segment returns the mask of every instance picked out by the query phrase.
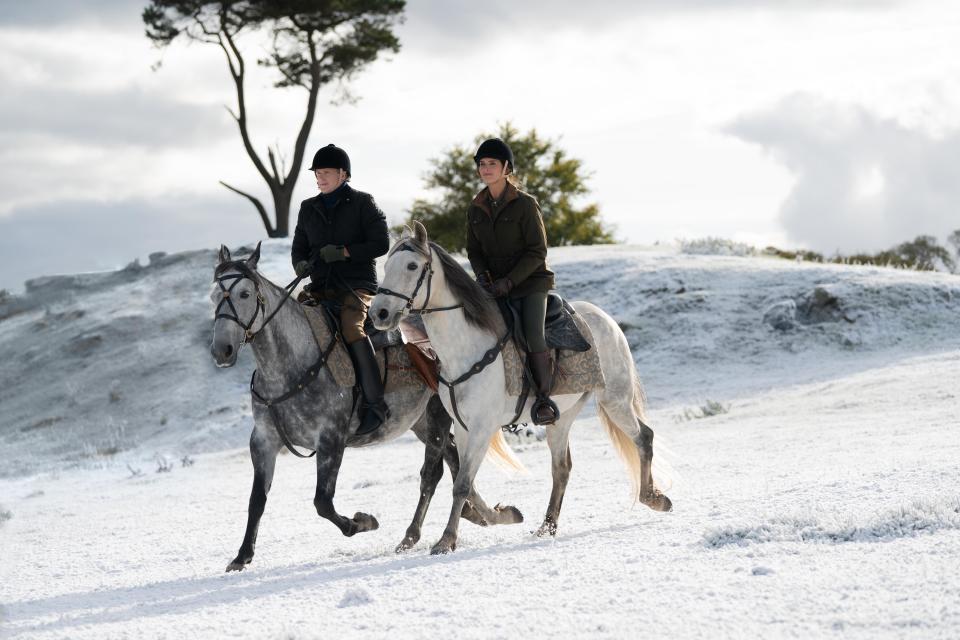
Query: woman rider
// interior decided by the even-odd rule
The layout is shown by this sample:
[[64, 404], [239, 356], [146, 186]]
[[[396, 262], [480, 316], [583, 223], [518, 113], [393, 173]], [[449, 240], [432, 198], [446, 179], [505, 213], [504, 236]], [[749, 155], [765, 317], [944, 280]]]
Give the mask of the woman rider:
[[544, 327], [548, 291], [554, 287], [554, 274], [546, 265], [547, 245], [544, 224], [538, 203], [532, 196], [518, 189], [514, 174], [514, 159], [510, 147], [499, 137], [483, 141], [474, 157], [479, 176], [486, 186], [473, 200], [468, 211], [467, 255], [479, 283], [497, 298], [507, 297], [519, 302], [525, 338], [537, 396], [530, 414], [536, 424], [553, 424], [559, 416], [559, 411], [549, 396], [552, 384], [553, 367], [544, 336]]
[[355, 434], [362, 435], [375, 431], [390, 414], [383, 398], [384, 391], [372, 344], [363, 329], [367, 311], [377, 286], [375, 259], [389, 250], [389, 237], [385, 216], [369, 194], [355, 190], [348, 184], [351, 174], [350, 159], [344, 150], [330, 143], [316, 152], [310, 170], [314, 172], [320, 194], [301, 203], [292, 246], [292, 262], [298, 276], [310, 275], [311, 283], [304, 288], [307, 295], [318, 301], [326, 300], [340, 303], [341, 333], [352, 356], [364, 399], [360, 407], [361, 422]]

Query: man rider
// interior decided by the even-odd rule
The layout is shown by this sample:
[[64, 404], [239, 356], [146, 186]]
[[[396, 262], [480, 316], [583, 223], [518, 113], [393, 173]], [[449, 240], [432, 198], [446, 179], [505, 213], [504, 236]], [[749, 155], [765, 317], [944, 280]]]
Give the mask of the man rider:
[[292, 262], [298, 276], [310, 276], [311, 282], [305, 288], [306, 294], [318, 301], [334, 301], [340, 304], [341, 333], [351, 354], [362, 390], [363, 400], [360, 407], [361, 422], [355, 434], [362, 435], [375, 431], [390, 414], [384, 399], [384, 391], [372, 344], [363, 329], [367, 311], [378, 284], [375, 265], [376, 258], [385, 254], [390, 247], [386, 219], [371, 195], [354, 189], [349, 185], [351, 166], [349, 157], [344, 150], [330, 143], [317, 151], [310, 167], [316, 178], [319, 194], [302, 202], [292, 244]]

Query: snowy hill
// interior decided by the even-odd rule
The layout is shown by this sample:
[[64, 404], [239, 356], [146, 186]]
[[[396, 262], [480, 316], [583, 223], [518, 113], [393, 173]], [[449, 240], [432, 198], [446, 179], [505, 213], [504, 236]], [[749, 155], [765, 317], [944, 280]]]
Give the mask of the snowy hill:
[[[25, 294], [0, 300], [0, 444], [13, 454], [0, 461], [0, 477], [74, 465], [102, 464], [138, 448], [141, 454], [185, 455], [244, 446], [252, 424], [246, 387], [254, 363], [248, 352], [233, 370], [216, 370], [207, 351], [211, 333], [212, 308], [209, 297], [215, 252], [211, 250], [169, 255], [155, 254], [146, 267], [135, 263], [118, 272], [44, 278], [28, 282]], [[960, 347], [960, 277], [872, 268], [801, 264], [771, 259], [692, 255], [615, 246], [554, 249], [550, 254], [563, 294], [573, 299], [587, 299], [610, 311], [625, 330], [654, 408], [709, 399], [722, 402], [765, 388], [821, 379], [909, 356]], [[287, 241], [265, 243], [262, 270], [279, 284], [290, 280]]]
[[[409, 434], [385, 446], [346, 451], [335, 501], [341, 512], [368, 511], [380, 519], [381, 529], [348, 538], [317, 516], [312, 501], [317, 476], [312, 462], [281, 455], [252, 565], [242, 573], [222, 573], [243, 537], [251, 475], [246, 443], [251, 421], [246, 387], [253, 364], [247, 352], [233, 370], [217, 370], [207, 351], [213, 311], [210, 301], [213, 251], [164, 256], [114, 273], [48, 278], [30, 282], [24, 295], [0, 301], [0, 531], [7, 554], [0, 566], [0, 637], [60, 638], [173, 637], [302, 638], [541, 637], [730, 637], [954, 638], [960, 636], [960, 418], [960, 277], [940, 274], [678, 253], [671, 250], [613, 246], [554, 249], [550, 256], [564, 294], [594, 301], [613, 313], [625, 330], [649, 393], [658, 457], [673, 463], [673, 513], [655, 513], [632, 503], [623, 469], [595, 416], [586, 410], [571, 434], [573, 468], [556, 539], [532, 537], [551, 492], [550, 459], [544, 442], [515, 439], [514, 447], [530, 476], [506, 476], [490, 464], [481, 468], [476, 485], [488, 501], [516, 505], [527, 518], [522, 525], [482, 528], [464, 523], [455, 555], [428, 556], [451, 508], [449, 473], [440, 483], [419, 544], [405, 555], [394, 554], [417, 500], [423, 449]], [[270, 241], [260, 265], [279, 284], [290, 280], [287, 242]], [[150, 459], [159, 453], [173, 464], [161, 469]]]
[[[42, 278], [28, 282], [24, 295], [0, 299], [0, 443], [10, 454], [0, 461], [0, 477], [77, 465], [96, 466], [137, 454], [179, 456], [244, 446], [252, 424], [246, 387], [254, 362], [247, 352], [233, 370], [216, 370], [208, 353], [213, 311], [209, 299], [215, 251], [152, 256], [146, 267], [135, 263], [118, 272]], [[800, 264], [774, 259], [689, 255], [624, 246], [556, 248], [550, 252], [561, 292], [572, 299], [587, 299], [610, 311], [625, 330], [654, 409], [709, 400], [724, 403], [748, 393], [777, 386], [820, 380], [909, 356], [960, 348], [960, 277], [864, 267]], [[291, 280], [288, 241], [268, 241], [260, 268], [277, 283]]]

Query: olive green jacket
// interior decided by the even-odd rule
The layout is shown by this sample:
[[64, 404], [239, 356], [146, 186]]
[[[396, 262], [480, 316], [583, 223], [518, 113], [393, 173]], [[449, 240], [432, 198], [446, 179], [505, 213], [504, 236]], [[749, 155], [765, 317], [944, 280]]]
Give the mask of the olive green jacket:
[[508, 183], [498, 207], [491, 207], [488, 188], [484, 188], [473, 200], [467, 214], [467, 256], [476, 275], [489, 270], [494, 280], [506, 277], [514, 284], [509, 297], [522, 297], [534, 292], [546, 292], [555, 287], [554, 273], [548, 269], [546, 261], [547, 251], [547, 241], [541, 212], [536, 199]]

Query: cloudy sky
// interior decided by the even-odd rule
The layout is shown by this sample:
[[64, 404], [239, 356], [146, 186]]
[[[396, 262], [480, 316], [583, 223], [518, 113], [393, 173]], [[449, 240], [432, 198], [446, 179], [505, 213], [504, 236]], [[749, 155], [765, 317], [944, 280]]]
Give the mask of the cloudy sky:
[[[559, 141], [591, 171], [592, 196], [621, 239], [635, 244], [711, 236], [829, 252], [881, 249], [923, 233], [943, 238], [960, 223], [960, 5], [952, 0], [715, 0], [507, 1], [409, 0], [399, 54], [375, 63], [350, 85], [361, 101], [354, 105], [320, 104], [309, 148], [335, 141], [352, 154], [355, 186], [374, 194], [392, 221], [400, 221], [413, 198], [424, 195], [422, 179], [430, 158], [506, 120]], [[232, 104], [232, 86], [218, 48], [178, 43], [160, 52], [145, 39], [139, 14], [144, 4], [133, 0], [38, 0], [28, 3], [4, 3], [0, 18], [0, 288], [18, 291], [24, 279], [44, 274], [115, 268], [150, 253], [251, 242], [265, 235], [251, 205], [217, 185], [221, 178], [268, 199], [223, 106]], [[251, 132], [260, 151], [273, 143], [288, 149], [302, 117], [304, 92], [272, 89], [270, 73], [256, 69], [250, 81]], [[297, 187], [297, 201], [316, 192], [306, 172]], [[255, 59], [264, 46], [252, 36], [243, 43]]]

